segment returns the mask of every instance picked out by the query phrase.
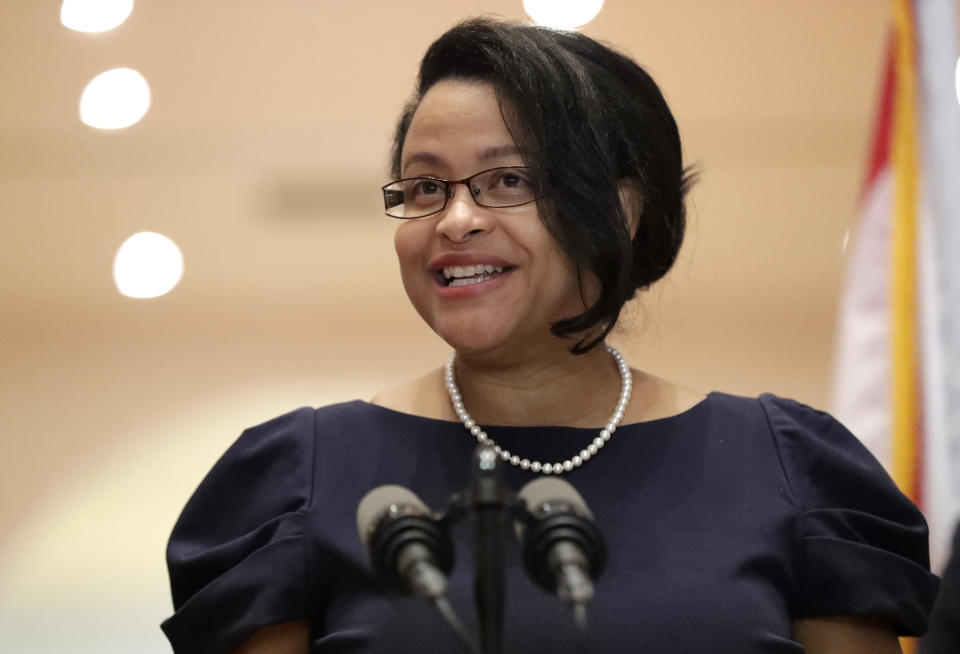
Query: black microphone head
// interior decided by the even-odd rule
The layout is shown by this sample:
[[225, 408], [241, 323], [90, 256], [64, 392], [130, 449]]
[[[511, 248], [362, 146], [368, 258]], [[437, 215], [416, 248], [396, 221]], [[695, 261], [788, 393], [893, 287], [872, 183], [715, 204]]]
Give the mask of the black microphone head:
[[411, 553], [410, 547], [419, 548], [438, 570], [448, 574], [453, 566], [453, 546], [445, 524], [434, 517], [425, 503], [410, 490], [396, 485], [385, 485], [373, 489], [362, 498], [357, 511], [357, 523], [359, 539], [368, 551], [372, 565], [378, 577], [393, 589], [406, 594], [413, 590], [409, 585], [402, 562], [404, 552]]
[[571, 511], [588, 519], [592, 520], [593, 516], [582, 497], [571, 484], [557, 477], [540, 477], [528, 483], [519, 491], [518, 496], [523, 499], [530, 513], [536, 516], [542, 516], [543, 514], [563, 510]]
[[396, 516], [403, 515], [429, 515], [429, 510], [425, 503], [411, 491], [399, 485], [382, 485], [371, 490], [360, 501], [357, 511], [357, 526], [359, 538], [365, 547], [369, 544], [370, 538], [378, 523], [391, 513]]
[[595, 580], [603, 570], [606, 560], [606, 548], [603, 538], [593, 523], [593, 516], [583, 499], [571, 484], [555, 477], [541, 477], [526, 484], [518, 493], [526, 505], [527, 515], [515, 524], [517, 534], [523, 553], [524, 565], [533, 580], [544, 589], [552, 593], [556, 592], [555, 573], [550, 562], [550, 555], [555, 546], [562, 543], [573, 545], [581, 552], [590, 577]]

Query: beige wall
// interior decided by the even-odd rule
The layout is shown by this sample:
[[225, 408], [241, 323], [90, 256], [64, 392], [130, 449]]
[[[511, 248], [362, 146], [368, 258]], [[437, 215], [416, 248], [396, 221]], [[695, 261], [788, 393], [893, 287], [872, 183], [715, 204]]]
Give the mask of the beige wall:
[[[0, 4], [0, 350], [0, 650], [14, 651], [166, 651], [154, 624], [170, 610], [162, 561], [163, 542], [180, 507], [205, 470], [242, 428], [299, 405], [370, 396], [378, 387], [442, 363], [446, 350], [408, 308], [396, 275], [389, 220], [380, 214], [378, 194], [392, 122], [410, 87], [419, 55], [432, 38], [462, 16], [486, 11], [521, 18], [520, 2], [192, 2], [138, 3], [130, 20], [113, 33], [80, 36], [60, 27], [53, 4], [14, 0]], [[843, 234], [852, 221], [884, 43], [887, 3], [873, 0], [807, 0], [803, 2], [612, 0], [585, 32], [618, 45], [647, 65], [676, 111], [689, 161], [699, 164], [702, 178], [690, 197], [690, 233], [677, 269], [631, 310], [616, 338], [633, 364], [702, 388], [750, 394], [770, 390], [825, 406]], [[179, 243], [186, 260], [186, 276], [169, 296], [140, 302], [118, 296], [110, 278], [112, 256], [124, 238], [140, 230], [162, 231]], [[137, 67], [152, 84], [154, 104], [142, 123], [116, 134], [91, 131], [75, 118], [79, 92], [92, 76], [114, 65]], [[68, 634], [86, 645], [64, 649]]]

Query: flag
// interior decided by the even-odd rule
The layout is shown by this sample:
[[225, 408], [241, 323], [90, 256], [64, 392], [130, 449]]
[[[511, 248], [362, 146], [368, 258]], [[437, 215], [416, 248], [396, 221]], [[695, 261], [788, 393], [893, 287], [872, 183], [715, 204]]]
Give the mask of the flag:
[[835, 362], [833, 412], [872, 450], [899, 486], [924, 511], [931, 528], [931, 558], [934, 569], [940, 571], [948, 558], [951, 532], [960, 514], [960, 283], [960, 107], [953, 82], [958, 59], [954, 0], [894, 0], [891, 36], [883, 68], [883, 83], [857, 221], [848, 242], [846, 275], [840, 309]]

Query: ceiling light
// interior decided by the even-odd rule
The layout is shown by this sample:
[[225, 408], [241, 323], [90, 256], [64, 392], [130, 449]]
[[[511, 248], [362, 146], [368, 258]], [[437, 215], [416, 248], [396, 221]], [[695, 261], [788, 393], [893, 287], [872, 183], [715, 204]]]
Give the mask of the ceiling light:
[[126, 296], [136, 298], [151, 298], [161, 296], [172, 290], [180, 281], [183, 271], [183, 258], [180, 250], [172, 240], [161, 234], [150, 232], [140, 232], [127, 239], [120, 247], [114, 260], [113, 271], [115, 282], [120, 293]]
[[85, 124], [102, 129], [117, 129], [127, 127], [136, 123], [144, 116], [150, 106], [151, 96], [149, 86], [145, 78], [137, 71], [127, 68], [118, 68], [103, 72], [90, 81], [84, 90], [80, 102], [80, 118]]
[[524, 0], [523, 5], [525, 10], [530, 17], [540, 25], [561, 29], [573, 29], [583, 26], [596, 17], [603, 5], [603, 0]]
[[133, 8], [134, 0], [63, 0], [60, 16], [62, 24], [71, 29], [83, 32], [100, 32], [112, 29], [123, 23], [130, 14]]

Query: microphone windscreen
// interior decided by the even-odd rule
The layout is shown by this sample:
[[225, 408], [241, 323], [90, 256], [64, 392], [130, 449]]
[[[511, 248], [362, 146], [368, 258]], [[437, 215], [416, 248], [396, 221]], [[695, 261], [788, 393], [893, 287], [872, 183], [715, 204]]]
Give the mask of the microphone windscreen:
[[524, 501], [529, 511], [535, 514], [539, 513], [539, 508], [545, 504], [564, 503], [571, 505], [586, 517], [592, 520], [593, 516], [582, 497], [570, 483], [555, 477], [540, 477], [524, 485], [518, 494]]
[[375, 488], [368, 492], [359, 503], [357, 511], [357, 526], [359, 538], [366, 548], [368, 541], [374, 527], [381, 516], [392, 506], [405, 506], [426, 514], [430, 512], [425, 504], [410, 490], [398, 485], [384, 485]]

